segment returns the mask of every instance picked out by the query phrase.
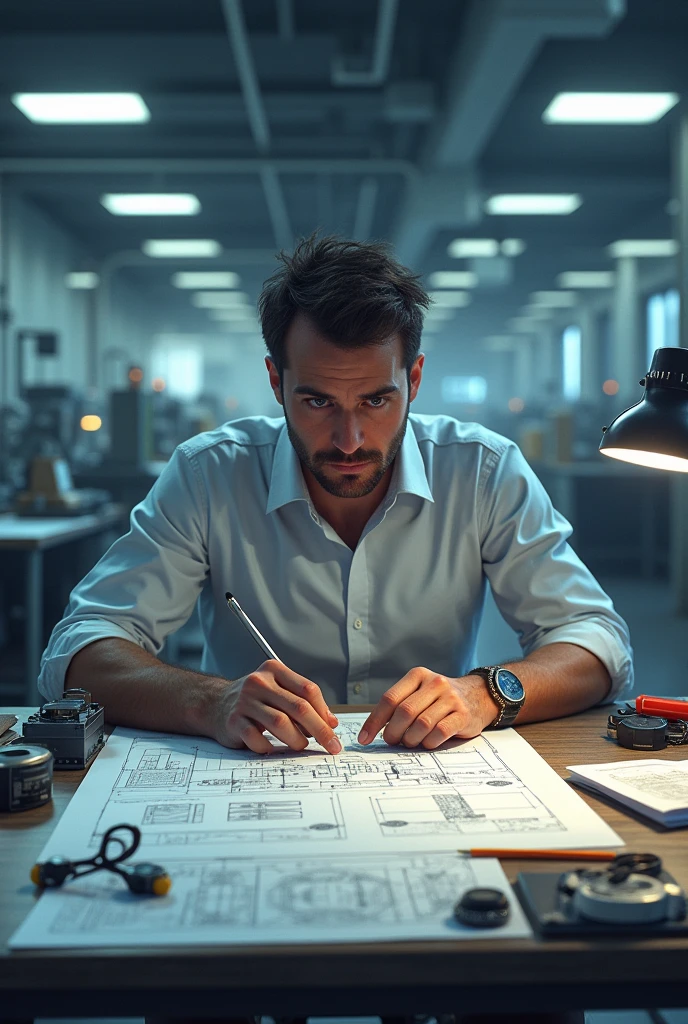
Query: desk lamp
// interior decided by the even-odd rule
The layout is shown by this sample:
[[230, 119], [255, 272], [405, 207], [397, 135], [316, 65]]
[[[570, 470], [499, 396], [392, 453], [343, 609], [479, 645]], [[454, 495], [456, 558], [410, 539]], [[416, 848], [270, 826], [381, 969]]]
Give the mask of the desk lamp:
[[658, 348], [654, 354], [650, 370], [639, 383], [646, 388], [642, 400], [615, 418], [609, 427], [603, 428], [603, 436], [598, 449], [602, 454], [627, 462], [648, 467], [688, 473], [688, 348]]

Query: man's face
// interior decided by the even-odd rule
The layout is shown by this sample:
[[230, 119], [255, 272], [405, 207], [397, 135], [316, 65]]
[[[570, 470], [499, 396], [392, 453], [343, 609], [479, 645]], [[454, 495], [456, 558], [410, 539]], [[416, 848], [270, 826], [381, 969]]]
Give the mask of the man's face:
[[321, 335], [306, 317], [297, 314], [285, 338], [288, 369], [284, 370], [282, 385], [272, 359], [266, 358], [272, 387], [278, 402], [283, 405], [289, 438], [301, 462], [327, 493], [340, 498], [361, 498], [373, 491], [393, 462], [403, 440], [410, 403], [415, 397], [420, 383], [424, 356], [420, 354], [410, 372], [410, 389], [403, 363], [402, 340], [395, 334], [382, 344], [347, 350], [334, 345]]

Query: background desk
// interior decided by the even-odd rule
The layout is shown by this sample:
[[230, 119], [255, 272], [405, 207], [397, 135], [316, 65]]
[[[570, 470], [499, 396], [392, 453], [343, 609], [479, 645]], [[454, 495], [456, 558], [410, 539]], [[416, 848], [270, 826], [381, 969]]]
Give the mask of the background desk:
[[124, 525], [126, 510], [122, 505], [110, 504], [100, 509], [94, 514], [62, 518], [54, 517], [44, 518], [20, 517], [13, 515], [0, 515], [0, 558], [3, 551], [18, 550], [25, 553], [26, 566], [25, 583], [25, 651], [24, 702], [31, 705], [39, 702], [37, 683], [41, 654], [44, 646], [43, 625], [43, 555], [46, 550], [74, 541], [101, 534]]
[[[688, 939], [634, 939], [630, 928], [628, 937], [589, 941], [483, 940], [331, 945], [125, 950], [92, 950], [7, 953], [7, 939], [30, 909], [34, 896], [28, 872], [82, 777], [82, 773], [57, 772], [53, 805], [15, 815], [0, 815], [0, 860], [4, 870], [0, 893], [0, 1006], [3, 1018], [50, 1016], [237, 1015], [409, 1014], [480, 1010], [525, 1012], [537, 1010], [688, 1006]], [[562, 776], [566, 764], [623, 760], [634, 755], [605, 739], [606, 709], [597, 709], [567, 719], [525, 726], [518, 730]], [[580, 791], [583, 798], [623, 837], [631, 851], [656, 851], [683, 887], [688, 887], [688, 829], [666, 831]], [[519, 870], [564, 870], [566, 863], [503, 861], [511, 881]], [[683, 759], [687, 751], [674, 747], [657, 754], [668, 759]]]

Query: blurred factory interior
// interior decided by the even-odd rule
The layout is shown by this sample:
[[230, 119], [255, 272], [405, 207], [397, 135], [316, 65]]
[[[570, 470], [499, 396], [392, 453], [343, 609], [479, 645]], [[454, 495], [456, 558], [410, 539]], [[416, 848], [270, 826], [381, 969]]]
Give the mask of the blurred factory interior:
[[[425, 373], [413, 411], [479, 421], [517, 441], [574, 530], [572, 544], [608, 589], [632, 629], [639, 689], [685, 694], [685, 616], [688, 612], [688, 500], [683, 476], [607, 461], [596, 452], [603, 424], [642, 395], [639, 383], [657, 346], [688, 346], [688, 4], [679, 0], [320, 0], [126, 0], [106, 5], [73, 0], [2, 0], [0, 24], [0, 704], [30, 703], [41, 650], [74, 585], [125, 524], [177, 444], [194, 434], [243, 415], [281, 415], [268, 384], [255, 306], [263, 281], [274, 271], [276, 251], [317, 230], [350, 238], [389, 240], [400, 259], [420, 273], [434, 300], [424, 331]], [[479, 664], [519, 650], [514, 637], [491, 609], [482, 636]], [[198, 664], [198, 631], [192, 620], [168, 641], [165, 656], [182, 664]], [[662, 648], [662, 679], [657, 679], [656, 646]]]

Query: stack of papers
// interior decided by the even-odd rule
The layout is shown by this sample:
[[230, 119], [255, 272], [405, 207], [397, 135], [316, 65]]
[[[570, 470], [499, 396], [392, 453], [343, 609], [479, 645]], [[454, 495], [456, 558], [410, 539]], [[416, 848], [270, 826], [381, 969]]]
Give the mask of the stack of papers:
[[572, 775], [569, 781], [610, 796], [655, 821], [671, 828], [688, 824], [688, 760], [670, 761], [657, 758], [651, 759], [620, 761], [595, 765], [567, 766]]

